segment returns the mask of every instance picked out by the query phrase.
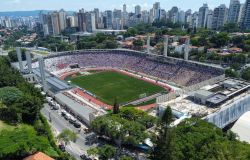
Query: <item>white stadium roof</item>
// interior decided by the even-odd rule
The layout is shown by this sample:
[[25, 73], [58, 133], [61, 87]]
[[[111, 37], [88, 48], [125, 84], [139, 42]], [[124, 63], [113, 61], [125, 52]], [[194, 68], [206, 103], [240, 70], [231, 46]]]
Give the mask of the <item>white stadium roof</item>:
[[250, 111], [245, 113], [237, 120], [237, 121], [234, 125], [231, 130], [239, 136], [239, 140], [244, 141], [250, 143]]

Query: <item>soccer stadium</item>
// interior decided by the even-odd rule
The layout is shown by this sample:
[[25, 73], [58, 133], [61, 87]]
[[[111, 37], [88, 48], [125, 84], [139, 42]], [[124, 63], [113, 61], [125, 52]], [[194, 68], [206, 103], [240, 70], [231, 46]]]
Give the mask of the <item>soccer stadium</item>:
[[89, 123], [91, 119], [100, 114], [105, 114], [105, 111], [112, 109], [114, 102], [118, 102], [120, 106], [132, 106], [145, 111], [151, 110], [157, 106], [156, 101], [163, 96], [169, 95], [192, 88], [196, 88], [204, 83], [215, 79], [224, 75], [224, 71], [220, 68], [208, 65], [190, 61], [140, 52], [136, 51], [121, 49], [113, 50], [85, 50], [69, 52], [54, 53], [42, 58], [42, 62], [35, 60], [32, 64], [33, 72], [37, 77], [43, 77], [38, 66], [43, 65], [47, 86], [49, 91], [53, 92], [54, 98], [62, 104], [64, 104], [74, 113], [78, 115], [84, 122]]

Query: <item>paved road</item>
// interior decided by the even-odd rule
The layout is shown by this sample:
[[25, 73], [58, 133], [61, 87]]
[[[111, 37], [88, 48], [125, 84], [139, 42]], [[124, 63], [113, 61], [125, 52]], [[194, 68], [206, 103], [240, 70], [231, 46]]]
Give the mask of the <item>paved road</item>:
[[83, 130], [79, 135], [78, 131], [80, 130], [78, 129], [77, 129], [71, 124], [67, 121], [60, 115], [61, 111], [59, 110], [51, 110], [49, 105], [47, 104], [45, 104], [43, 110], [42, 108], [41, 112], [48, 120], [51, 119], [51, 122], [49, 122], [52, 127], [53, 132], [57, 135], [64, 129], [69, 129], [75, 132], [76, 133], [78, 133], [78, 136], [77, 141], [74, 143], [72, 142], [66, 146], [66, 151], [76, 158], [80, 160], [80, 157], [78, 157], [82, 154], [85, 154], [86, 152], [89, 148], [95, 146], [93, 145], [91, 146], [86, 143], [86, 137], [90, 136], [85, 134], [84, 135]]
[[[41, 112], [48, 120], [48, 122], [51, 118], [51, 122], [49, 122], [55, 135], [57, 135], [64, 129], [69, 129], [77, 133], [78, 133], [78, 129], [77, 129], [60, 115], [61, 111], [59, 110], [51, 110], [49, 105], [47, 104], [45, 104], [43, 110], [42, 108]], [[87, 140], [88, 138], [91, 134], [85, 135], [87, 134], [81, 133], [78, 135], [77, 141], [75, 143], [73, 142], [69, 143], [66, 147], [66, 151], [73, 156], [78, 160], [80, 160], [80, 155], [82, 154], [86, 154], [86, 151], [91, 147], [93, 147], [97, 145], [97, 143], [92, 144], [94, 145], [87, 145], [89, 144]], [[144, 155], [139, 155], [135, 156], [136, 154], [136, 152], [132, 152], [127, 150], [128, 149], [123, 148], [124, 154], [130, 155], [134, 157], [138, 157], [136, 158], [140, 160], [144, 160], [146, 159]], [[101, 141], [97, 142], [100, 144], [106, 144], [103, 142], [99, 142]]]

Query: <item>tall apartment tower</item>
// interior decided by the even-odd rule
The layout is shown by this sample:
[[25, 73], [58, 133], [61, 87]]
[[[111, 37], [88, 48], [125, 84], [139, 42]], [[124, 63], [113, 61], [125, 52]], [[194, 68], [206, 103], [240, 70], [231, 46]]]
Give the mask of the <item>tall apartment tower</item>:
[[155, 4], [154, 2], [153, 9], [154, 15], [154, 19], [155, 19], [159, 20], [161, 17], [161, 13], [160, 2], [156, 2]]
[[231, 23], [237, 23], [238, 21], [240, 10], [241, 9], [241, 5], [239, 0], [231, 0], [230, 3], [229, 8], [227, 21]]
[[59, 35], [61, 30], [60, 31], [59, 17], [59, 13], [57, 12], [52, 12], [51, 15], [52, 24], [53, 30], [53, 35]]
[[217, 7], [214, 9], [213, 18], [212, 25], [212, 29], [217, 30], [221, 28], [226, 22], [228, 15], [227, 17], [228, 13], [228, 9], [225, 4], [221, 4], [221, 5]]
[[58, 14], [59, 14], [59, 21], [60, 31], [61, 31], [65, 30], [66, 26], [66, 12], [62, 9], [61, 9]]
[[112, 29], [113, 27], [112, 22], [113, 24], [113, 12], [111, 10], [107, 10], [106, 12], [105, 10], [106, 21], [106, 25], [107, 29]]
[[78, 19], [78, 24], [79, 30], [83, 32], [84, 31], [86, 31], [86, 22], [85, 24], [86, 19], [84, 9], [83, 9], [79, 10], [79, 12], [77, 13]]
[[135, 15], [137, 16], [141, 14], [141, 6], [140, 5], [136, 5], [135, 8]]
[[246, 0], [245, 5], [243, 11], [243, 15], [241, 27], [243, 29], [249, 30], [250, 28], [250, 0]]
[[209, 9], [207, 4], [203, 4], [203, 5], [204, 6], [200, 7], [198, 15], [198, 28], [205, 28], [207, 25], [207, 17]]

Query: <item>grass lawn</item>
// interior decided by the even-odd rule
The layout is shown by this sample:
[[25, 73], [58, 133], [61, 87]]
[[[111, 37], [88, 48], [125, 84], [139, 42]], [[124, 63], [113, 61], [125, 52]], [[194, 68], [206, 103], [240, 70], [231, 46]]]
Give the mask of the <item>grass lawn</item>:
[[10, 130], [16, 127], [14, 126], [9, 125], [4, 122], [0, 120], [0, 131], [6, 129], [6, 130]]
[[138, 99], [140, 94], [146, 93], [148, 95], [146, 96], [151, 95], [159, 92], [164, 91], [164, 88], [132, 77], [120, 73], [109, 71], [105, 72], [101, 72], [86, 76], [81, 76], [71, 79], [71, 83], [72, 83], [78, 86], [87, 90], [96, 95], [99, 99], [108, 104], [112, 105], [114, 102], [115, 97], [117, 98], [118, 102], [118, 103], [122, 103], [137, 99]]

